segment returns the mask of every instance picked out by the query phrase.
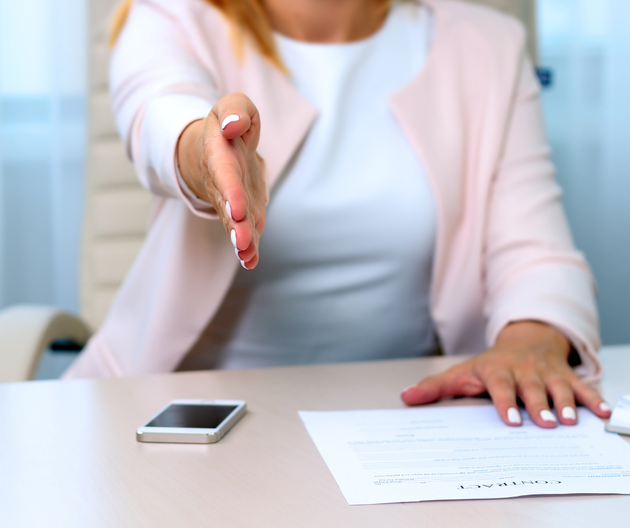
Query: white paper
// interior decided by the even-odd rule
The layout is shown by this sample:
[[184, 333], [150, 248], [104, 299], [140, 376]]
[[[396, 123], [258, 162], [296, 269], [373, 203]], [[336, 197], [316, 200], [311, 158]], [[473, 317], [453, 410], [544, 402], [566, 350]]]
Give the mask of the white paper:
[[588, 410], [578, 409], [579, 425], [540, 429], [523, 413], [524, 424], [520, 427], [508, 427], [500, 421], [493, 406], [464, 406], [414, 409], [320, 412], [300, 411], [300, 415], [310, 435], [350, 505], [436, 500], [498, 498], [532, 495], [580, 494], [630, 494], [630, 445], [615, 434], [605, 432], [603, 423]]

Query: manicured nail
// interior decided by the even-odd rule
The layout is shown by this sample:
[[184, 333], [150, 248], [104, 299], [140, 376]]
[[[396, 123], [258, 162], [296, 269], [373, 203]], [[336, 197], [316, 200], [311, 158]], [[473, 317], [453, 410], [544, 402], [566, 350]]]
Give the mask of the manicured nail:
[[512, 424], [520, 424], [522, 423], [522, 419], [520, 413], [517, 408], [512, 407], [508, 409], [507, 414], [508, 422]]
[[231, 242], [235, 249], [237, 249], [236, 240], [236, 233], [235, 229], [232, 229], [230, 235]]
[[562, 409], [561, 414], [563, 419], [568, 420], [575, 420], [577, 419], [576, 412], [574, 408], [569, 406], [567, 406]]
[[548, 410], [543, 410], [541, 411], [540, 412], [540, 418], [544, 421], [557, 423], [557, 419], [556, 418], [552, 412]]
[[237, 258], [239, 258], [240, 261], [239, 253], [239, 250], [236, 248], [234, 248], [234, 251]]
[[223, 131], [229, 123], [240, 120], [240, 116], [236, 115], [237, 114], [233, 114], [228, 116], [223, 120], [221, 127]]
[[610, 412], [611, 410], [610, 406], [605, 402], [601, 402], [599, 405], [599, 409], [603, 412]]
[[246, 266], [244, 261], [240, 259], [239, 260], [240, 262], [242, 267], [247, 270], [249, 269]]
[[227, 202], [226, 200], [225, 204], [225, 208], [228, 215], [232, 220], [233, 218], [231, 208], [231, 207], [228, 200]]
[[416, 387], [416, 385], [411, 385], [409, 386], [402, 391], [404, 393]]

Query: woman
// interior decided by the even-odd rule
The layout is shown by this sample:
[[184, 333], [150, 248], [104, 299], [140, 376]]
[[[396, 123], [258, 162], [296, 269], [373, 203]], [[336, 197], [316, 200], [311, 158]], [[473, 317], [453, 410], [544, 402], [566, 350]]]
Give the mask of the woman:
[[451, 396], [489, 393], [506, 424], [520, 425], [517, 395], [539, 427], [553, 427], [558, 423], [547, 402], [550, 396], [561, 424], [576, 424], [576, 399], [604, 418], [610, 411], [597, 392], [574, 372], [569, 363], [581, 363], [582, 373], [596, 379], [601, 369], [594, 351], [599, 347], [592, 281], [588, 267], [572, 245], [543, 132], [537, 85], [525, 53], [525, 33], [513, 19], [464, 3], [433, 0], [390, 3], [385, 0], [135, 0], [113, 51], [111, 78], [113, 103], [119, 127], [142, 183], [157, 195], [148, 237], [107, 318], [67, 376], [122, 375], [216, 366], [224, 368], [426, 355], [436, 350], [435, 333], [445, 354], [477, 354], [473, 358], [403, 391], [402, 399], [411, 406]]

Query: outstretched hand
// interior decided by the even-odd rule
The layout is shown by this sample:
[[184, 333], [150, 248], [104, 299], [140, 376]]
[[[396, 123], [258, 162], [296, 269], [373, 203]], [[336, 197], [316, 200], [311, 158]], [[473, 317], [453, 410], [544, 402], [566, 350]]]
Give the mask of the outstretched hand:
[[[404, 391], [401, 396], [404, 402], [409, 405], [425, 404], [445, 398], [459, 396], [475, 396], [488, 392], [491, 397], [502, 420], [509, 425], [518, 427], [522, 422], [517, 403], [517, 396], [523, 401], [530, 417], [539, 427], [550, 428], [557, 426], [557, 418], [563, 425], [575, 425], [577, 421], [576, 402], [585, 406], [602, 418], [610, 417], [610, 409], [595, 388], [581, 380], [569, 365], [570, 343], [561, 333], [546, 324], [530, 321], [509, 324], [501, 333], [494, 347], [437, 375], [431, 376]], [[549, 397], [553, 402], [558, 418], [550, 410]]]
[[268, 191], [264, 173], [262, 160], [256, 151], [260, 134], [260, 118], [257, 109], [248, 97], [241, 93], [234, 93], [226, 96], [217, 103], [205, 119], [193, 122], [183, 132], [178, 143], [177, 154], [180, 171], [184, 180], [192, 192], [199, 198], [211, 204], [222, 222], [235, 248], [235, 252], [244, 268], [251, 269], [257, 265], [259, 257], [259, 239], [264, 229]]

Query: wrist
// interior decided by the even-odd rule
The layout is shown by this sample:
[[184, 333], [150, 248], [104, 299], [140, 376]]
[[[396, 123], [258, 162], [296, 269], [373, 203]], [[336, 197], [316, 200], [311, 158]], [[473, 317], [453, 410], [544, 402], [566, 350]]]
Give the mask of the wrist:
[[552, 345], [555, 349], [563, 351], [568, 358], [572, 348], [571, 343], [566, 336], [555, 328], [545, 323], [536, 321], [517, 321], [509, 324], [501, 331], [497, 339], [497, 344], [505, 344], [511, 342], [516, 342], [523, 345]]
[[201, 162], [203, 149], [203, 132], [205, 123], [205, 119], [199, 119], [188, 124], [181, 134], [179, 138], [176, 150], [177, 162], [182, 178], [190, 190], [201, 200], [208, 201], [208, 197], [202, 175], [203, 175], [202, 166]]

